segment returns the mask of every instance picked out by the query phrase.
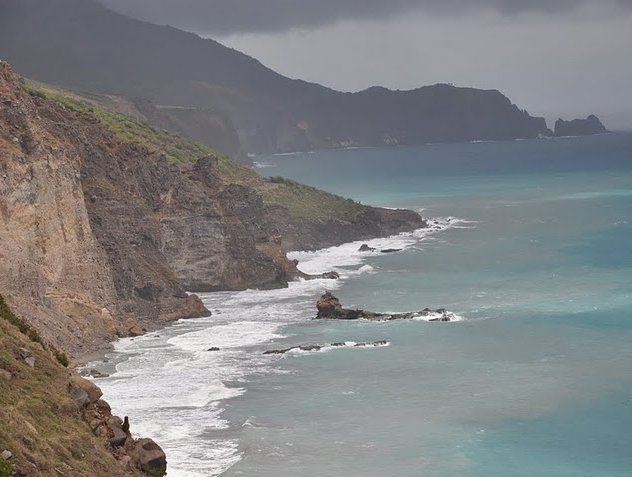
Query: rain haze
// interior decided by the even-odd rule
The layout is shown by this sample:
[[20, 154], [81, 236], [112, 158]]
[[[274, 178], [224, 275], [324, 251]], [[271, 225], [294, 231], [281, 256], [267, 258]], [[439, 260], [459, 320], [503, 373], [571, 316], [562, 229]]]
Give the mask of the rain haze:
[[212, 38], [252, 56], [282, 74], [315, 82], [343, 91], [359, 91], [375, 84], [394, 89], [410, 89], [429, 84], [444, 83], [500, 90], [532, 114], [546, 116], [550, 121], [558, 117], [583, 116], [595, 112], [613, 129], [632, 129], [632, 56], [632, 0], [556, 0], [552, 1], [472, 0], [323, 1], [295, 0], [102, 0], [104, 4], [120, 12], [159, 24], [167, 24]]

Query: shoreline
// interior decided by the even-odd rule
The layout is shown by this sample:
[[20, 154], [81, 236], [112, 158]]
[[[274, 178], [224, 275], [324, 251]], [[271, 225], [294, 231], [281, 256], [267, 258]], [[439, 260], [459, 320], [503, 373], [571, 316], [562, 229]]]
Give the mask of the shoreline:
[[[415, 234], [417, 232], [430, 231], [428, 232], [436, 231], [436, 219], [426, 219], [422, 218], [425, 227], [415, 229], [390, 235], [365, 238], [342, 243], [314, 250], [292, 251], [286, 252], [286, 255], [289, 260], [294, 260], [296, 255], [305, 254], [312, 254], [339, 247], [356, 243], [360, 244], [377, 240], [386, 240], [397, 237]], [[124, 336], [119, 336], [110, 341], [107, 341], [100, 344], [97, 349], [93, 349], [79, 355], [73, 359], [73, 369], [80, 371], [85, 370], [89, 367], [90, 363], [102, 361], [107, 358], [108, 353], [114, 352], [114, 343], [122, 339], [130, 337]], [[170, 327], [183, 320], [190, 320], [196, 318], [183, 318], [172, 321], [143, 320], [142, 324], [145, 328], [145, 332], [141, 336]], [[299, 260], [297, 266], [299, 273], [290, 283], [305, 279], [299, 274], [312, 277], [309, 279], [315, 279], [317, 275], [329, 272], [331, 270], [326, 270], [315, 272], [309, 272], [301, 269], [301, 261]], [[193, 291], [188, 291], [188, 295], [194, 295], [198, 296], [210, 293], [235, 292], [251, 290], [247, 288], [243, 290], [215, 290], [211, 292]], [[282, 289], [287, 287], [280, 287], [269, 289], [254, 289], [257, 290], [269, 290]]]
[[[195, 426], [202, 414], [211, 410], [213, 418], [205, 424], [210, 431], [217, 432], [234, 425], [223, 418], [224, 402], [248, 392], [247, 377], [255, 369], [264, 374], [276, 363], [278, 356], [263, 355], [267, 345], [291, 337], [284, 330], [288, 327], [312, 322], [311, 318], [317, 316], [314, 298], [327, 288], [339, 288], [346, 280], [357, 279], [373, 270], [366, 262], [379, 254], [358, 251], [364, 241], [355, 241], [313, 252], [292, 252], [290, 256], [303, 255], [303, 270], [311, 271], [318, 267], [333, 268], [341, 272], [341, 279], [333, 281], [324, 279], [293, 281], [287, 289], [267, 290], [248, 290], [233, 292], [213, 292], [199, 296], [214, 314], [212, 319], [184, 320], [176, 321], [183, 329], [174, 333], [148, 334], [134, 339], [138, 344], [125, 343], [108, 361], [107, 367], [127, 363], [124, 371], [116, 371], [106, 378], [96, 380], [115, 409], [128, 415], [144, 430], [153, 429], [152, 435], [165, 449], [168, 459], [186, 467], [188, 463], [184, 459], [180, 441], [174, 443], [166, 422], [154, 420], [161, 409], [176, 406], [192, 406], [197, 417], [191, 425]], [[452, 219], [442, 222], [443, 227], [430, 227], [366, 241], [371, 245], [387, 247], [396, 244], [407, 250], [427, 237], [457, 226], [462, 222]], [[179, 394], [189, 396], [181, 403], [165, 389], [157, 389], [148, 395], [147, 387], [159, 386], [160, 381], [170, 379], [162, 373], [176, 373], [186, 384]], [[231, 461], [231, 465], [211, 475], [218, 475], [236, 463], [238, 448], [234, 437], [230, 433], [218, 440], [225, 442], [226, 451], [212, 467], [215, 468]], [[151, 394], [151, 410], [143, 411], [142, 405], [128, 401], [133, 398], [128, 379], [144, 389], [143, 400], [147, 401]], [[181, 439], [204, 450], [209, 444], [198, 437], [192, 426], [190, 434]], [[156, 376], [153, 368], [143, 368], [148, 352], [155, 353], [151, 365], [160, 370]], [[99, 369], [99, 363], [92, 361], [92, 367]], [[371, 348], [359, 346], [352, 348], [362, 350]], [[169, 364], [175, 361], [182, 364], [176, 366]], [[151, 380], [146, 375], [151, 373], [155, 375]], [[212, 347], [217, 347], [219, 352], [212, 352]]]

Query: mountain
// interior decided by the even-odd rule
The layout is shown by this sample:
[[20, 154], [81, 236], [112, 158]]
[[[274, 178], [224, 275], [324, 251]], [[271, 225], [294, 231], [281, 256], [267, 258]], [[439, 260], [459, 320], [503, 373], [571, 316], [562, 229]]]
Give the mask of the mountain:
[[355, 93], [343, 93], [315, 84], [287, 78], [274, 72], [256, 60], [211, 40], [166, 26], [147, 24], [110, 11], [93, 0], [0, 0], [0, 55], [14, 64], [25, 76], [74, 89], [96, 93], [148, 99], [161, 115], [162, 119], [148, 118], [160, 127], [169, 127], [212, 146], [221, 132], [234, 130], [239, 140], [223, 147], [221, 152], [241, 157], [247, 152], [263, 153], [351, 146], [371, 146], [433, 142], [527, 138], [550, 133], [543, 118], [531, 117], [498, 91], [456, 87], [444, 84], [424, 87], [409, 91], [393, 91], [378, 87]]
[[569, 121], [558, 119], [555, 124], [555, 136], [559, 137], [568, 136], [582, 136], [606, 133], [608, 131], [597, 116], [593, 115], [589, 115], [586, 119], [576, 119]]

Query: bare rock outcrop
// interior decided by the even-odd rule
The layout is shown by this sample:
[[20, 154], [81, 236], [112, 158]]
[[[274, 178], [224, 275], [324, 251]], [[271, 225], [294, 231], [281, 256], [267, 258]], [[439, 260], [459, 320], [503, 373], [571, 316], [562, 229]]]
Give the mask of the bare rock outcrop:
[[316, 306], [318, 311], [316, 318], [321, 319], [353, 320], [362, 319], [373, 321], [386, 321], [408, 319], [427, 319], [427, 321], [440, 322], [447, 322], [455, 320], [455, 315], [443, 309], [432, 310], [428, 308], [417, 312], [395, 313], [378, 313], [357, 309], [351, 309], [343, 308], [338, 298], [327, 291], [318, 301]]

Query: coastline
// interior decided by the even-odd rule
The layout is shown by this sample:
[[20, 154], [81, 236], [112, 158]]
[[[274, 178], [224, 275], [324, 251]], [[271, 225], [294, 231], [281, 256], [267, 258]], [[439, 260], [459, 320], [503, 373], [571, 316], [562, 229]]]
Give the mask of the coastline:
[[[339, 288], [347, 280], [360, 279], [364, 273], [377, 273], [366, 261], [379, 255], [371, 252], [358, 252], [364, 242], [376, 247], [409, 249], [426, 238], [463, 223], [452, 217], [433, 226], [405, 233], [363, 241], [351, 242], [313, 252], [291, 252], [290, 258], [302, 257], [303, 271], [315, 272], [333, 268], [341, 274], [340, 280], [315, 279], [294, 281], [287, 289], [267, 290], [247, 290], [235, 292], [213, 292], [199, 296], [214, 314], [211, 318], [181, 320], [159, 333], [153, 333], [116, 342], [113, 351], [105, 354], [109, 361], [104, 366], [123, 365], [108, 378], [96, 380], [115, 409], [131, 417], [143, 432], [151, 431], [175, 465], [194, 466], [190, 462], [186, 465], [181, 442], [171, 439], [174, 430], [168, 431], [168, 423], [160, 422], [161, 406], [187, 406], [187, 414], [207, 413], [207, 433], [213, 433], [216, 445], [222, 435], [221, 430], [237, 425], [223, 420], [224, 402], [247, 392], [248, 372], [268, 373], [279, 356], [263, 356], [271, 343], [288, 338], [286, 328], [311, 322], [316, 315], [315, 298], [323, 290]], [[178, 392], [189, 396], [183, 403], [158, 384], [163, 380], [160, 373], [174, 373], [169, 362], [179, 355], [178, 362], [183, 364], [189, 361], [179, 378], [186, 387]], [[137, 405], [128, 401], [131, 397], [124, 383], [132, 378], [135, 387], [144, 389], [143, 397], [151, 407], [132, 409]], [[234, 463], [240, 452], [234, 439], [227, 437], [224, 447], [226, 453], [214, 466], [228, 461]], [[206, 443], [196, 440], [195, 419], [188, 434], [179, 437], [201, 453]], [[163, 371], [150, 371], [144, 363], [144, 349], [153, 354], [152, 365]], [[102, 370], [103, 363], [93, 362], [87, 366]], [[317, 352], [327, 352], [339, 348], [328, 346]], [[155, 388], [155, 396], [149, 399], [148, 388]], [[370, 346], [351, 347], [358, 350], [374, 349]], [[210, 475], [207, 473], [191, 473], [190, 468], [185, 475]], [[162, 356], [177, 351], [175, 357]], [[146, 373], [155, 373], [149, 381]], [[208, 447], [207, 452], [219, 452]], [[218, 352], [210, 351], [217, 346]]]

